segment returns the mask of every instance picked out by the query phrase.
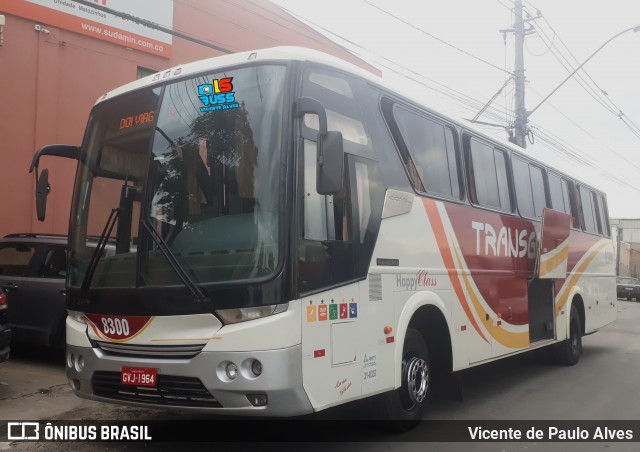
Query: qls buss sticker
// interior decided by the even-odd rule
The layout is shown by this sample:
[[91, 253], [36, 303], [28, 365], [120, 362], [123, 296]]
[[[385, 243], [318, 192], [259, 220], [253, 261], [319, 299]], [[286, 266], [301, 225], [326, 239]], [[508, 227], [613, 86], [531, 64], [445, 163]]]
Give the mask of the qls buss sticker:
[[216, 79], [212, 80], [212, 83], [198, 85], [198, 95], [204, 106], [200, 107], [200, 111], [204, 112], [231, 109], [240, 107], [236, 101], [232, 83], [233, 77], [225, 77], [227, 78]]
[[114, 316], [94, 314], [85, 314], [86, 319], [96, 336], [102, 339], [114, 342], [125, 342], [134, 338], [140, 334], [150, 324], [154, 317], [152, 316]]

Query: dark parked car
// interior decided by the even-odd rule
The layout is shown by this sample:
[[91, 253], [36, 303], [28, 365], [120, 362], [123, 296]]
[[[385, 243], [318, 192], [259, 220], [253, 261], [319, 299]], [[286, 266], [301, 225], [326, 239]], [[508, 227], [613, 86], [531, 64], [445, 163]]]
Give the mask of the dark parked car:
[[0, 363], [5, 361], [8, 359], [10, 351], [10, 346], [11, 332], [7, 325], [7, 310], [8, 304], [6, 294], [0, 289]]
[[626, 300], [630, 300], [634, 299], [640, 302], [640, 279], [633, 277], [616, 277], [617, 289], [617, 298], [625, 298]]
[[0, 239], [0, 285], [8, 299], [8, 308], [6, 312], [8, 326], [11, 330], [13, 341], [44, 345], [57, 348], [63, 347], [65, 338], [66, 303], [65, 288], [67, 265], [67, 245], [68, 241], [66, 236], [32, 234], [11, 234]]

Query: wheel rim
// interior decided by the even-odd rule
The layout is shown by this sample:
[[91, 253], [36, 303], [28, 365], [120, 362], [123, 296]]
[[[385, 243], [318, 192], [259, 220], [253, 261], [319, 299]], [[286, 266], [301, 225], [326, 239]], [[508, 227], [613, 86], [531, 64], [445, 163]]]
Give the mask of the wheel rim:
[[410, 409], [424, 401], [427, 395], [429, 387], [429, 372], [427, 364], [425, 360], [417, 357], [412, 357], [404, 364], [404, 373], [403, 377], [406, 397], [403, 397], [405, 408]]

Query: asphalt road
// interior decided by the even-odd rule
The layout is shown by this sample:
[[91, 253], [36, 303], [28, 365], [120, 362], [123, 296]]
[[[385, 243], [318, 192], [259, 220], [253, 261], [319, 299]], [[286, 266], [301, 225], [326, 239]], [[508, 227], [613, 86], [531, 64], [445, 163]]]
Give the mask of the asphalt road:
[[[473, 428], [481, 420], [520, 420], [535, 426], [535, 420], [592, 420], [604, 422], [608, 420], [630, 420], [640, 427], [640, 303], [618, 300], [618, 320], [595, 334], [583, 338], [583, 355], [578, 365], [572, 367], [556, 366], [544, 351], [532, 352], [465, 371], [463, 375], [463, 400], [449, 398], [434, 400], [424, 420], [457, 420]], [[250, 424], [241, 432], [215, 429], [219, 419], [202, 416], [189, 416], [162, 410], [147, 410], [82, 400], [73, 395], [65, 381], [63, 357], [42, 349], [16, 347], [9, 361], [0, 365], [0, 420], [28, 419], [75, 420], [187, 420], [210, 423], [213, 437], [222, 441], [240, 438], [251, 441]], [[409, 435], [394, 435], [368, 430], [366, 424], [345, 422], [345, 428], [355, 428], [358, 442], [334, 443], [324, 442], [323, 428], [334, 428], [336, 424], [326, 424], [325, 420], [361, 418], [362, 404], [354, 404], [319, 413], [311, 418], [318, 421], [317, 435], [312, 435], [304, 445], [306, 450], [363, 450], [372, 451], [402, 450], [471, 451], [636, 451], [640, 449], [640, 437], [633, 442], [584, 443], [578, 442], [476, 442], [424, 443], [420, 429], [429, 427], [428, 421]], [[139, 443], [43, 443], [16, 442], [0, 444], [0, 450], [22, 451], [105, 450], [173, 450], [178, 449], [211, 450], [212, 445]], [[260, 449], [300, 450], [301, 443], [272, 443], [260, 445]], [[234, 444], [227, 445], [235, 450], [255, 450], [256, 444]], [[176, 441], [188, 439], [180, 436], [179, 425], [175, 425]], [[225, 442], [215, 442], [214, 448], [226, 447]], [[280, 429], [293, 428], [290, 424], [284, 423]]]

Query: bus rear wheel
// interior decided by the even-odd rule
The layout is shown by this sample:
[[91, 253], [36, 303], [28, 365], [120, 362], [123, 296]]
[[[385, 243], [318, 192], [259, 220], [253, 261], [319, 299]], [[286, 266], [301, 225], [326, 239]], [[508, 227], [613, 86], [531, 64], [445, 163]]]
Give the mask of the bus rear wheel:
[[421, 418], [430, 395], [433, 375], [427, 346], [422, 335], [416, 329], [408, 328], [403, 345], [401, 369], [402, 382], [401, 387], [384, 395], [382, 399], [384, 413], [390, 428], [395, 431], [406, 431], [416, 426]]
[[577, 364], [582, 353], [582, 331], [578, 309], [572, 305], [570, 313], [570, 327], [568, 339], [555, 346], [555, 356], [557, 361], [561, 364], [571, 366]]

